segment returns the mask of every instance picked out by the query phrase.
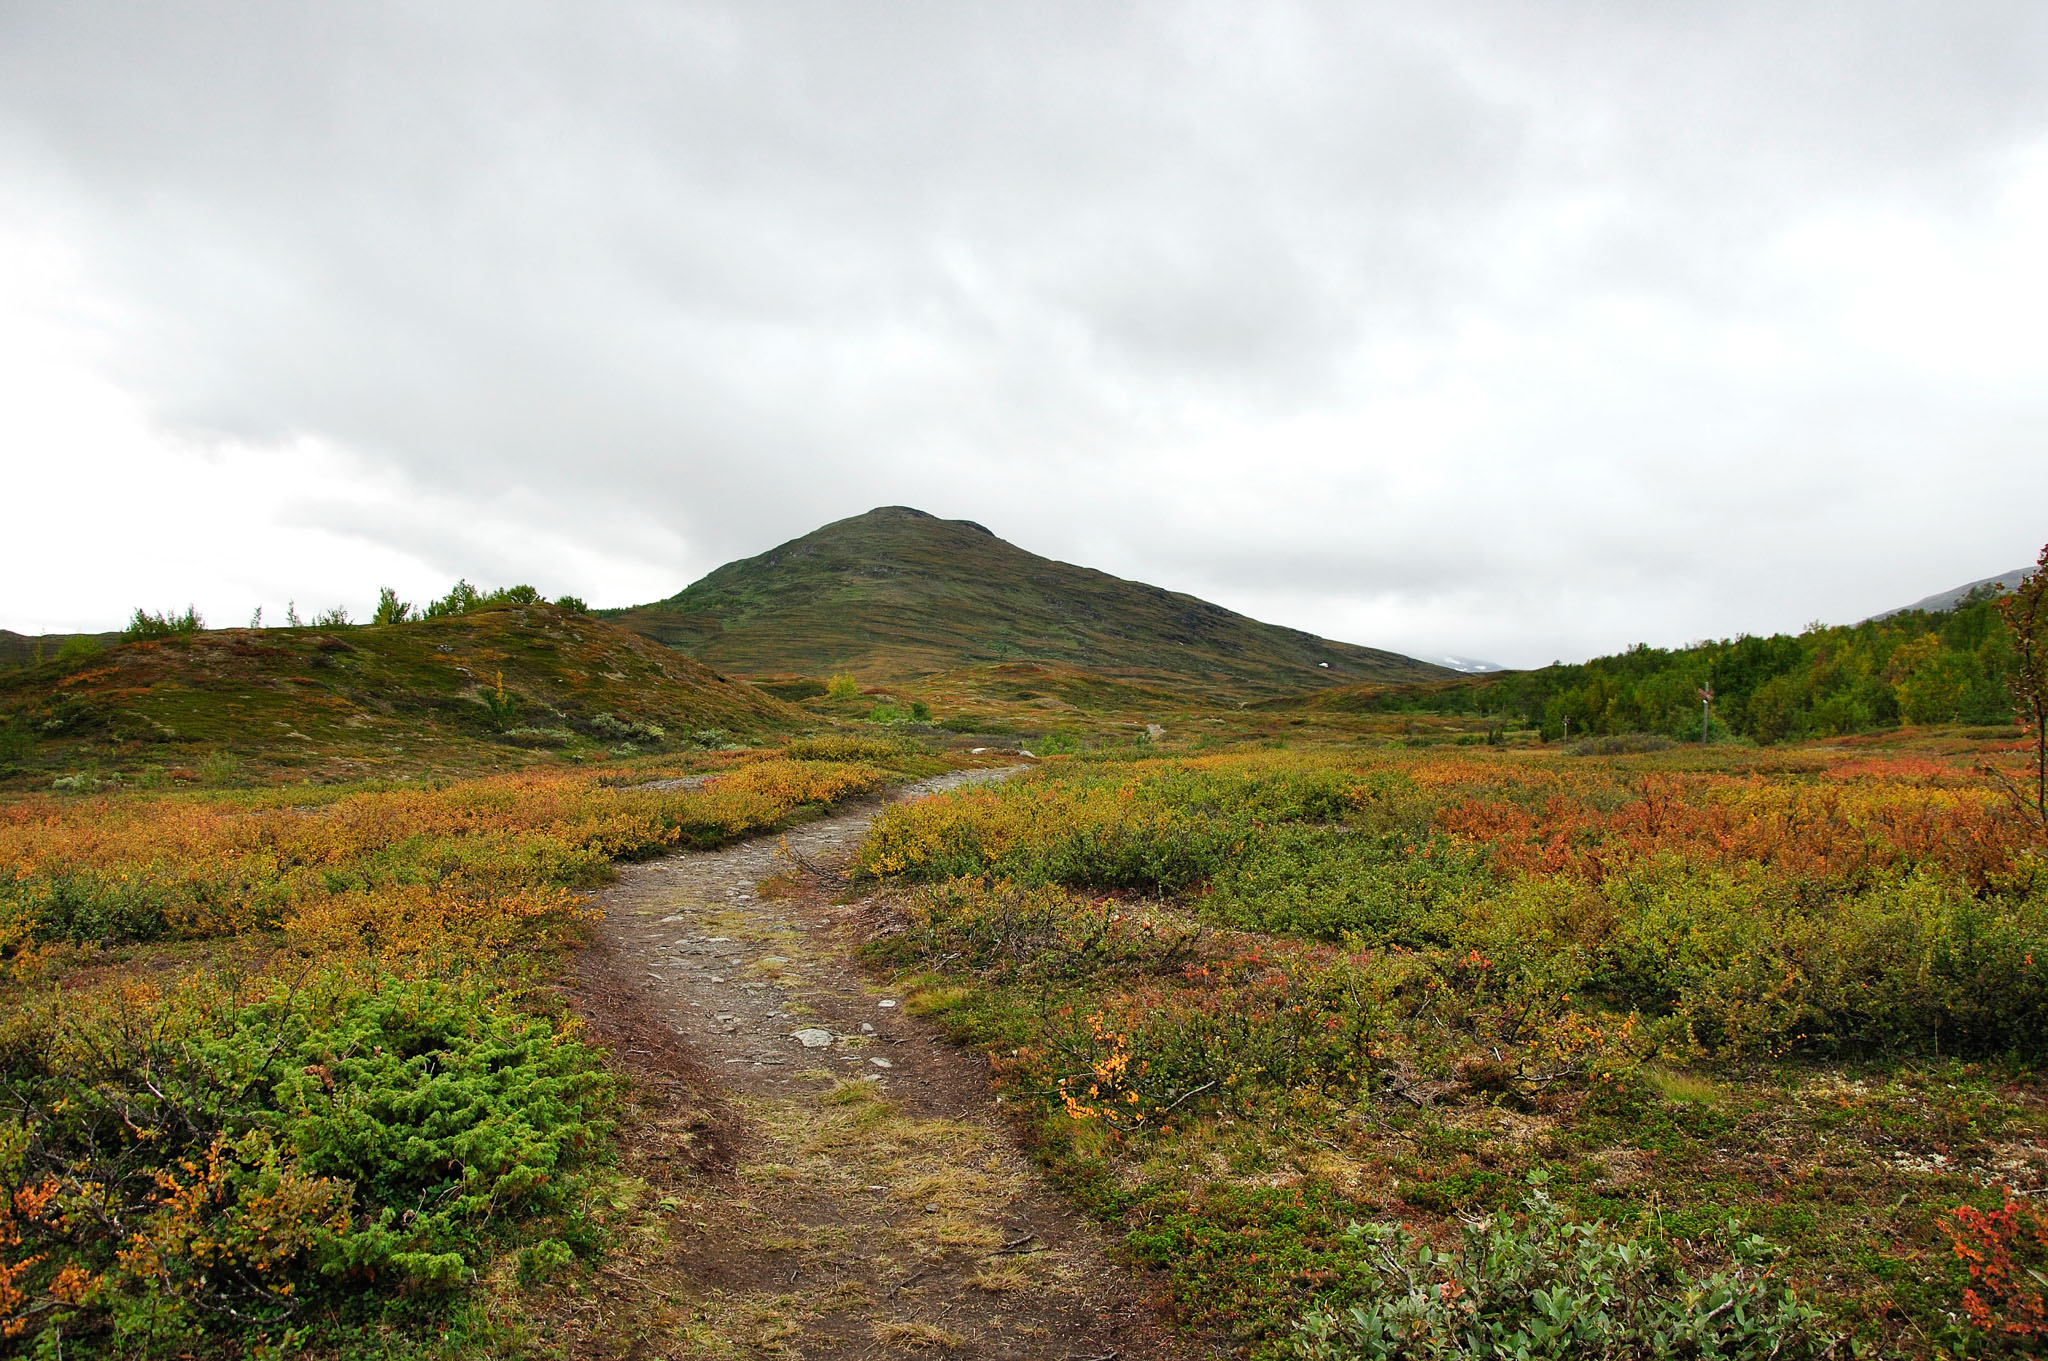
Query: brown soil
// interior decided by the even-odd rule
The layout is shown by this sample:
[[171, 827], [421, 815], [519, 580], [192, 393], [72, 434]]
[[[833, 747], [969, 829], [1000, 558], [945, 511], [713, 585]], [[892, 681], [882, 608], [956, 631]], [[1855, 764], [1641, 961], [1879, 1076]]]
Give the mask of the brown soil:
[[[947, 1044], [856, 967], [854, 915], [809, 868], [843, 863], [873, 815], [869, 805], [741, 846], [629, 866], [599, 900], [606, 918], [579, 962], [574, 1000], [634, 1083], [611, 1227], [621, 1247], [591, 1288], [563, 1294], [552, 1319], [575, 1355], [644, 1358], [714, 1356], [872, 1357], [898, 1354], [1103, 1361], [1193, 1355], [1154, 1320], [1144, 1279], [1111, 1259], [1101, 1233], [1064, 1203], [1018, 1150], [989, 1086], [986, 1059]], [[912, 796], [993, 772], [961, 772], [911, 787]]]

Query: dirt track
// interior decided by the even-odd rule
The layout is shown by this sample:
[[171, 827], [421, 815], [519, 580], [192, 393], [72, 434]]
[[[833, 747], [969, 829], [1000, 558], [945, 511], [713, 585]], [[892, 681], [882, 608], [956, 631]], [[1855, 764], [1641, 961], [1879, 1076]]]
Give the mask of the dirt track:
[[[636, 1107], [624, 1135], [623, 1170], [647, 1184], [612, 1226], [624, 1248], [597, 1298], [563, 1301], [564, 1338], [582, 1355], [863, 1357], [902, 1354], [1102, 1361], [1180, 1355], [1141, 1300], [1142, 1283], [1107, 1258], [1100, 1233], [1066, 1207], [1017, 1149], [990, 1092], [984, 1058], [951, 1047], [855, 967], [859, 905], [836, 906], [827, 885], [798, 866], [842, 864], [874, 815], [872, 804], [732, 848], [628, 866], [599, 900], [606, 919], [581, 961], [576, 1002], [636, 1081]], [[998, 773], [977, 770], [940, 777], [905, 790], [907, 798]]]

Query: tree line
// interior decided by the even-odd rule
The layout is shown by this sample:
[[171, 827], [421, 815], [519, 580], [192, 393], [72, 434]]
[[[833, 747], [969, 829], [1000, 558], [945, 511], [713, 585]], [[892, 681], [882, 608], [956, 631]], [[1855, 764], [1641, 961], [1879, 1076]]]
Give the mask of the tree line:
[[1905, 723], [2007, 724], [2014, 721], [2015, 635], [1995, 589], [1985, 587], [1946, 612], [1906, 611], [1848, 626], [1812, 626], [1798, 635], [1740, 636], [1672, 650], [1640, 644], [1619, 654], [1467, 682], [1384, 691], [1361, 706], [1377, 712], [1430, 712], [1491, 717], [1540, 730], [1545, 739], [1644, 732], [1698, 740], [1703, 722], [1701, 690], [1711, 687], [1713, 734], [1746, 736], [1762, 744], [1886, 729]]

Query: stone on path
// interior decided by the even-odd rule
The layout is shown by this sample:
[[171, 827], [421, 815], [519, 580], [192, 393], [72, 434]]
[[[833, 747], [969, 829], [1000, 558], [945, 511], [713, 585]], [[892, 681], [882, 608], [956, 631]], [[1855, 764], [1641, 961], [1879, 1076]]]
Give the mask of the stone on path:
[[833, 1043], [834, 1037], [831, 1032], [818, 1028], [805, 1028], [791, 1033], [791, 1037], [797, 1040], [806, 1048], [828, 1047]]

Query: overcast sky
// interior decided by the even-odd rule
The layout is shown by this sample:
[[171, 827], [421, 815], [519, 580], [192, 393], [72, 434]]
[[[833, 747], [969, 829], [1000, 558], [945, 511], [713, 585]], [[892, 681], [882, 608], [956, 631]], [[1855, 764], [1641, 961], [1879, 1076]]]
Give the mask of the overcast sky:
[[1846, 3], [961, 4], [135, 4], [0, 1], [0, 628], [112, 628], [136, 605], [197, 606], [215, 625], [372, 600], [380, 583], [419, 599], [461, 576], [626, 605], [669, 595], [716, 565], [882, 503], [975, 520], [1028, 549], [1201, 595], [1263, 618], [1418, 655], [1467, 654], [1514, 665], [1857, 617], [2029, 561], [2048, 534], [2048, 4]]

